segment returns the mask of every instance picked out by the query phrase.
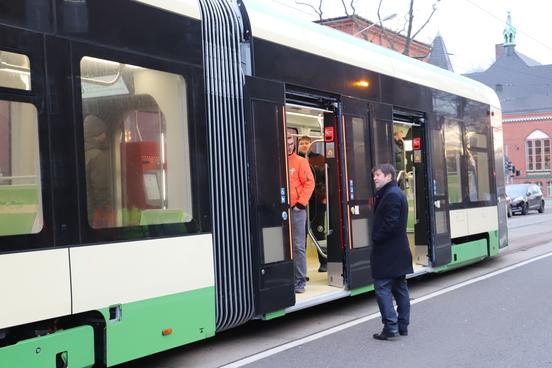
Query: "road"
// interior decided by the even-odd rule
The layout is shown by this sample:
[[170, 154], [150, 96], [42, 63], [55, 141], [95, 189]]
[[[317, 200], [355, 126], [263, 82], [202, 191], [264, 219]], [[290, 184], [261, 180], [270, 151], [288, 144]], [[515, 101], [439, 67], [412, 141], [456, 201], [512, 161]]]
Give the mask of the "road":
[[[372, 340], [371, 334], [380, 328], [377, 305], [372, 293], [334, 302], [288, 315], [271, 321], [252, 321], [244, 326], [224, 332], [211, 339], [175, 349], [119, 366], [126, 368], [182, 368], [239, 367], [249, 363], [241, 360], [250, 356], [251, 367], [289, 367], [372, 366], [368, 362], [378, 362], [377, 367], [401, 367], [395, 359], [395, 365], [380, 365], [387, 353], [394, 358], [392, 351], [409, 351], [408, 355], [399, 355], [420, 365], [407, 364], [409, 368], [434, 366], [450, 366], [451, 361], [464, 362], [466, 367], [493, 366], [486, 363], [500, 361], [500, 347], [517, 350], [513, 345], [521, 342], [519, 349], [524, 357], [538, 347], [547, 352], [552, 351], [552, 340], [549, 335], [542, 336], [541, 326], [552, 326], [552, 314], [540, 310], [550, 305], [546, 274], [552, 265], [552, 258], [546, 258], [427, 300], [430, 296], [490, 274], [552, 252], [552, 204], [544, 214], [531, 213], [525, 216], [514, 216], [508, 220], [510, 245], [499, 256], [462, 269], [439, 275], [428, 275], [409, 282], [413, 307], [412, 336], [387, 346]], [[258, 353], [270, 354], [275, 347], [284, 348], [295, 341], [298, 346], [259, 360]], [[462, 359], [476, 355], [478, 359], [483, 359], [487, 351], [492, 358], [483, 365], [468, 363]], [[529, 359], [526, 366], [512, 361], [501, 366], [507, 367], [552, 367], [552, 359], [550, 365], [528, 364], [533, 361]], [[537, 277], [538, 283], [519, 283], [529, 273]], [[532, 317], [539, 312], [539, 318], [527, 318], [523, 314], [529, 307]], [[325, 332], [345, 327], [350, 327], [320, 338]], [[524, 305], [525, 301], [532, 301], [534, 306]], [[303, 342], [302, 338], [311, 338], [313, 342]]]

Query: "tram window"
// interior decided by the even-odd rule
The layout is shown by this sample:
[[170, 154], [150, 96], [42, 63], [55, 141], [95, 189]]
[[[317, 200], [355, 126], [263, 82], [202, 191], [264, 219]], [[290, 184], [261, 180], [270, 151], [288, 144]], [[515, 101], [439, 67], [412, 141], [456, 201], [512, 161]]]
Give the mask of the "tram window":
[[29, 59], [26, 55], [22, 54], [4, 51], [0, 50], [0, 87], [10, 88], [29, 91], [31, 90], [30, 67], [30, 63]]
[[33, 104], [0, 100], [0, 236], [37, 233], [41, 231], [43, 224], [39, 152], [38, 137], [37, 111]]
[[352, 137], [352, 147], [349, 148], [353, 154], [349, 155], [350, 165], [353, 167], [350, 167], [349, 172], [354, 172], [354, 187], [355, 199], [359, 200], [371, 198], [371, 184], [372, 182], [370, 170], [366, 169], [371, 166], [370, 164], [367, 150], [369, 149], [365, 144], [366, 140], [365, 138], [366, 130], [365, 119], [357, 117], [351, 117]]
[[489, 155], [487, 148], [488, 147], [486, 134], [478, 132], [468, 131], [466, 134], [467, 145], [466, 143], [467, 152], [466, 152], [468, 168], [468, 186], [469, 198], [471, 202], [488, 201], [491, 199]]
[[85, 57], [80, 61], [83, 110], [83, 121], [88, 221], [91, 227], [98, 229], [102, 228], [189, 222], [193, 219], [191, 176], [186, 97], [186, 80], [179, 75], [106, 60]]
[[445, 125], [445, 151], [447, 172], [449, 204], [462, 203], [462, 181], [461, 158], [463, 154], [462, 129], [459, 121], [447, 119]]

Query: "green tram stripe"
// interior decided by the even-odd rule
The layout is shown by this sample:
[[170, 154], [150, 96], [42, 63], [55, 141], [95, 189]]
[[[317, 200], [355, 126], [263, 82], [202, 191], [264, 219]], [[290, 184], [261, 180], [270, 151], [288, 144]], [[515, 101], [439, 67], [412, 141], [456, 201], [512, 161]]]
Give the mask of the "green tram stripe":
[[[116, 306], [120, 308], [120, 315], [113, 320], [110, 320], [109, 308], [100, 310], [106, 320], [106, 335], [107, 365], [111, 366], [203, 339], [214, 336], [215, 332], [215, 290], [213, 286], [187, 292]], [[169, 329], [173, 332], [167, 335], [162, 332]]]

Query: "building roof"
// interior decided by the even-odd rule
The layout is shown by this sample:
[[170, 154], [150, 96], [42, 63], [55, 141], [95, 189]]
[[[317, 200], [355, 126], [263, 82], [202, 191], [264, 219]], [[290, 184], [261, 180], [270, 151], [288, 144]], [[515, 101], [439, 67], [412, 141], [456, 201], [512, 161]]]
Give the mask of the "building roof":
[[494, 89], [498, 95], [504, 113], [520, 113], [552, 111], [552, 65], [543, 65], [531, 58], [515, 50], [516, 42], [516, 31], [511, 22], [511, 15], [508, 14], [506, 25], [503, 33], [505, 44], [496, 45], [496, 60], [486, 71], [466, 74], [467, 77], [477, 80]]
[[501, 102], [503, 113], [513, 113], [543, 111], [552, 111], [552, 65], [541, 65], [537, 63], [528, 63], [525, 57], [512, 49], [507, 52], [501, 57], [485, 71], [476, 73], [466, 74], [466, 76], [481, 82], [494, 89], [497, 93]]
[[435, 38], [432, 44], [432, 48], [429, 56], [428, 61], [431, 64], [442, 68], [450, 71], [454, 71], [443, 39], [439, 33]]
[[[392, 30], [377, 23], [369, 20], [361, 16], [354, 14], [354, 15], [334, 17], [315, 21], [317, 23], [323, 25], [331, 26], [333, 24], [340, 24], [349, 21], [353, 22], [357, 24], [362, 28], [369, 26], [374, 26], [374, 28], [378, 28], [384, 30], [389, 33], [402, 38], [406, 38], [404, 35], [396, 31]], [[425, 48], [429, 49], [432, 45], [413, 39], [410, 41], [422, 48]]]

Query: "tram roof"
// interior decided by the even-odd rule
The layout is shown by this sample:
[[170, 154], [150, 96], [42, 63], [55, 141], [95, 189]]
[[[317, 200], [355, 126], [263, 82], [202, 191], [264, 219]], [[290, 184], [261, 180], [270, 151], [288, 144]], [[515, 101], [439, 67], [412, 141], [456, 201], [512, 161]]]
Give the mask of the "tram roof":
[[263, 1], [257, 0], [243, 0], [250, 19], [253, 36], [276, 43], [352, 65], [358, 66], [372, 71], [461, 96], [474, 100], [487, 103], [495, 107], [500, 107], [500, 102], [494, 91], [484, 84], [432, 65], [352, 36], [346, 33], [299, 18]]

